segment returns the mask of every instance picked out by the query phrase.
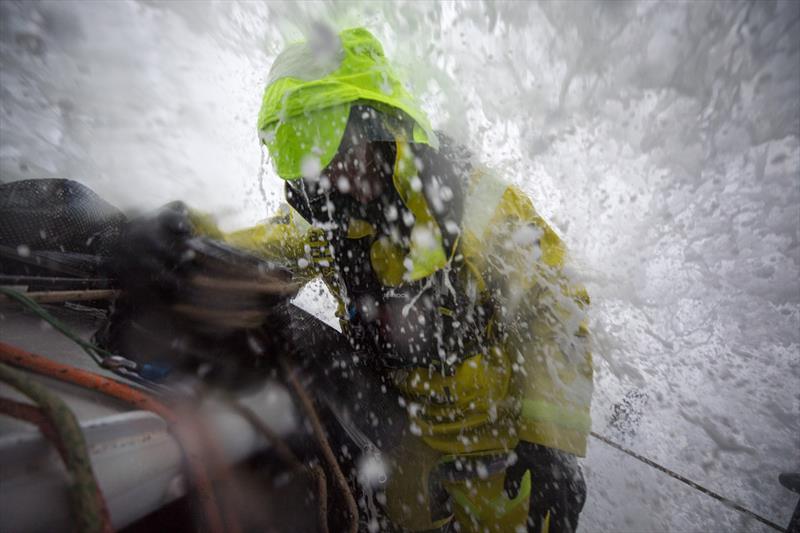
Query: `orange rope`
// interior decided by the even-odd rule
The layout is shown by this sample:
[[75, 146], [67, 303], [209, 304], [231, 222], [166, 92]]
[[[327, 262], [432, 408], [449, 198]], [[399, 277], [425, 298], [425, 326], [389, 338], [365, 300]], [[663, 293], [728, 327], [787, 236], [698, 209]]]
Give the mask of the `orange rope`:
[[318, 465], [309, 465], [305, 467], [284, 441], [268, 426], [256, 414], [252, 409], [241, 404], [234, 398], [228, 395], [224, 395], [223, 400], [253, 426], [255, 430], [261, 433], [271, 445], [279, 457], [290, 466], [293, 471], [305, 471], [312, 479], [316, 485], [318, 502], [318, 518], [320, 533], [328, 533], [327, 480], [324, 469]]
[[203, 523], [211, 533], [221, 533], [225, 531], [238, 530], [238, 527], [227, 524], [225, 529], [219, 509], [214, 498], [210, 480], [205, 467], [203, 451], [194, 435], [189, 435], [182, 431], [181, 420], [172, 410], [160, 402], [136, 389], [125, 384], [87, 371], [69, 366], [5, 343], [0, 342], [0, 361], [66, 382], [72, 383], [117, 399], [135, 408], [150, 411], [165, 419], [174, 432], [183, 449], [190, 475], [203, 511]]

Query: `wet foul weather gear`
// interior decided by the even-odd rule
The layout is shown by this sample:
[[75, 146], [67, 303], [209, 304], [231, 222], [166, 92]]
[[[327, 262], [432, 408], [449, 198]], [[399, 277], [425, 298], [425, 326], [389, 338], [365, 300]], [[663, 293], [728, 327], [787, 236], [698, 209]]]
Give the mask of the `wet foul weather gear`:
[[[457, 354], [457, 361], [445, 370], [435, 365], [409, 366], [387, 370], [407, 406], [413, 433], [390, 454], [400, 466], [391, 479], [389, 493], [405, 497], [388, 499], [398, 508], [388, 509], [394, 520], [410, 528], [422, 520], [426, 528], [436, 525], [426, 487], [424, 504], [417, 504], [418, 488], [426, 485], [435, 471], [448, 462], [505, 457], [522, 441], [561, 450], [569, 454], [584, 456], [590, 425], [589, 411], [592, 388], [592, 367], [584, 316], [589, 297], [580, 287], [570, 282], [564, 273], [566, 254], [560, 239], [534, 209], [527, 197], [517, 188], [507, 184], [486, 169], [476, 169], [469, 175], [461, 233], [454, 255], [449, 251], [445, 258], [462, 256], [453, 281], [473, 294], [472, 308], [485, 308], [488, 316], [481, 322], [483, 341], [474, 347], [480, 351]], [[297, 280], [308, 280], [320, 274], [337, 296], [336, 254], [319, 241], [327, 237], [287, 206], [268, 224], [230, 234], [228, 242], [250, 249], [293, 270]], [[500, 500], [506, 509], [512, 500], [502, 494], [504, 471], [502, 467], [484, 480], [473, 470], [473, 477], [441, 483], [454, 502], [459, 522], [475, 516], [479, 523], [506, 524], [495, 514], [488, 515], [467, 502], [483, 502], [495, 511]], [[403, 249], [377, 259], [378, 253], [369, 254], [378, 278], [391, 287], [414, 270]], [[367, 221], [355, 221], [347, 228], [348, 241], [369, 240], [375, 232]], [[341, 298], [338, 312], [346, 333], [353, 323], [352, 303]], [[408, 449], [424, 455], [424, 460], [410, 459]], [[543, 492], [533, 479], [532, 495]], [[442, 319], [450, 311], [439, 308]], [[426, 508], [421, 515], [417, 506]]]
[[[430, 530], [455, 520], [464, 531], [511, 531], [524, 526], [529, 513], [544, 532], [558, 516], [545, 508], [554, 481], [541, 474], [547, 466], [527, 462], [529, 446], [553, 449], [570, 456], [584, 456], [590, 427], [592, 369], [585, 315], [590, 300], [582, 287], [567, 276], [565, 246], [522, 191], [447, 144], [431, 130], [429, 121], [389, 65], [377, 40], [364, 29], [353, 29], [328, 38], [324, 47], [313, 42], [292, 45], [278, 57], [270, 74], [257, 127], [280, 176], [287, 181], [287, 206], [266, 224], [227, 235], [227, 241], [287, 267], [301, 283], [320, 275], [339, 302], [338, 317], [354, 349], [381, 367], [407, 411], [410, 431], [387, 452], [395, 466], [387, 491], [387, 509], [394, 523], [409, 530]], [[360, 143], [371, 143], [366, 151], [386, 163], [375, 168], [387, 180], [379, 196], [357, 201], [335, 179], [340, 151], [357, 132]]]

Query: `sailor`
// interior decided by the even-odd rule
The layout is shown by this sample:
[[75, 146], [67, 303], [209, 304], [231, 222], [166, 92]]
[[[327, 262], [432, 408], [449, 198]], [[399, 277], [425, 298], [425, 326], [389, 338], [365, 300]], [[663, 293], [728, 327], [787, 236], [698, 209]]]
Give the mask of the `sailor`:
[[287, 46], [272, 65], [258, 119], [259, 134], [284, 185], [288, 206], [267, 223], [226, 236], [227, 241], [290, 268], [297, 280], [308, 281], [320, 275], [338, 301], [341, 326], [353, 349], [386, 376], [408, 411], [408, 432], [388, 450], [393, 466], [386, 498], [387, 513], [396, 525], [408, 531], [444, 530], [458, 523], [459, 531], [575, 531], [585, 498], [585, 486], [576, 457], [585, 456], [593, 373], [584, 314], [589, 301], [586, 291], [567, 277], [565, 246], [523, 192], [473, 160], [472, 155], [432, 129], [425, 112], [405, 88], [375, 37], [362, 27]]

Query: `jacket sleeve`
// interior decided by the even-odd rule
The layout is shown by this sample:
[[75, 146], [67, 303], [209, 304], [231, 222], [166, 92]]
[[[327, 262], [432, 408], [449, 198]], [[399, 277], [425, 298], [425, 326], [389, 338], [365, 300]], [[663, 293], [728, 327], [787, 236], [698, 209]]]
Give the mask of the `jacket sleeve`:
[[499, 304], [498, 334], [512, 364], [513, 373], [510, 394], [517, 399], [519, 407], [518, 432], [520, 440], [558, 449], [581, 456], [585, 455], [587, 437], [590, 431], [590, 406], [592, 391], [592, 366], [585, 315], [589, 300], [585, 290], [568, 278], [565, 267], [566, 253], [561, 240], [536, 212], [527, 196], [515, 187], [509, 186], [504, 190], [484, 235], [481, 258], [477, 266], [485, 284], [484, 290]]
[[263, 223], [249, 228], [235, 231], [224, 235], [224, 239], [227, 243], [248, 251], [265, 259], [285, 267], [293, 273], [295, 279], [301, 282], [307, 282], [323, 272], [312, 253], [309, 243], [314, 241], [311, 237], [315, 229], [309, 224], [295, 211], [287, 205], [282, 205], [276, 214]]

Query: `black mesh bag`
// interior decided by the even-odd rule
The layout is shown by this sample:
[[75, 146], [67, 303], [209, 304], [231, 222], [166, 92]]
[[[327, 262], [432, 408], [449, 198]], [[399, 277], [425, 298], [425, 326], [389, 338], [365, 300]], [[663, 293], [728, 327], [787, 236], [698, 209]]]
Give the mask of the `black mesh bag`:
[[109, 256], [115, 246], [126, 217], [121, 211], [101, 198], [89, 188], [77, 182], [66, 179], [33, 179], [0, 184], [0, 274], [37, 275], [61, 275], [81, 277], [96, 275], [104, 258]]

